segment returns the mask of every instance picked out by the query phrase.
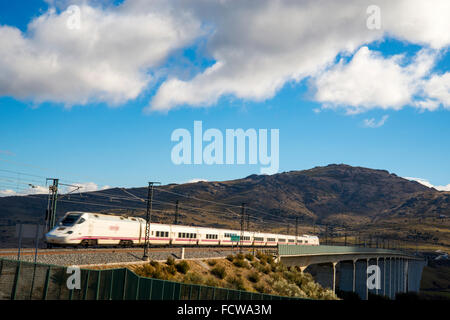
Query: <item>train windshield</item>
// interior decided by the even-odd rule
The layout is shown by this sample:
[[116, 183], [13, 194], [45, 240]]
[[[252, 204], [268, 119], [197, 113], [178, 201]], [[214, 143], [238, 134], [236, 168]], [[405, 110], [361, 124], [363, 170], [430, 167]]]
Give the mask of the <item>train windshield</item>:
[[74, 225], [76, 221], [80, 218], [81, 214], [70, 214], [65, 217], [64, 218], [60, 223], [60, 225], [65, 226], [70, 226]]

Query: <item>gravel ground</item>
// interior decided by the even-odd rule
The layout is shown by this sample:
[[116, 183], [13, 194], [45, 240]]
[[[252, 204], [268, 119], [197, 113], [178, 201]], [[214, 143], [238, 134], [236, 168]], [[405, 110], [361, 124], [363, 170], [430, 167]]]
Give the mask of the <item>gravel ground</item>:
[[[66, 266], [71, 265], [79, 265], [100, 264], [117, 263], [138, 262], [142, 261], [143, 250], [130, 252], [127, 252], [123, 250], [115, 250], [112, 252], [99, 252], [95, 253], [89, 252], [78, 252], [74, 251], [62, 254], [42, 254], [38, 255], [37, 260], [38, 263], [57, 265], [62, 265]], [[231, 251], [233, 250], [192, 250], [186, 249], [185, 254], [185, 259], [223, 257], [232, 253], [234, 254], [238, 252], [237, 250]], [[170, 255], [178, 260], [181, 256], [181, 248], [169, 249], [162, 251], [152, 252], [150, 249], [149, 256], [151, 260], [166, 260]], [[22, 261], [34, 262], [34, 255], [22, 255], [20, 259]], [[1, 258], [16, 260], [18, 255], [12, 255], [10, 256], [2, 256]]]

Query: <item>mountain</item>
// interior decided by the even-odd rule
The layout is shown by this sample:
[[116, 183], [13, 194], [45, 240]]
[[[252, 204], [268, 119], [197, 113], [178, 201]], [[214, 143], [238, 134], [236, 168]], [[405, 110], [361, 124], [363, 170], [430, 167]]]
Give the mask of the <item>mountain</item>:
[[[440, 192], [413, 181], [407, 180], [386, 171], [346, 165], [333, 164], [323, 167], [317, 167], [307, 170], [286, 172], [273, 175], [252, 175], [242, 179], [218, 182], [203, 182], [180, 184], [173, 184], [155, 187], [153, 207], [155, 221], [173, 221], [175, 200], [180, 202], [181, 219], [190, 223], [205, 225], [227, 225], [227, 222], [239, 220], [240, 206], [245, 201], [255, 223], [266, 221], [277, 221], [290, 217], [299, 217], [301, 221], [314, 221], [318, 223], [334, 219], [342, 222], [399, 217], [419, 217], [446, 215], [450, 215], [450, 193]], [[143, 215], [147, 204], [137, 198], [147, 199], [147, 188], [134, 188], [123, 190], [119, 188], [107, 190], [62, 196], [58, 204], [58, 215], [70, 210], [105, 212], [119, 212], [134, 215]], [[17, 220], [34, 220], [42, 219], [47, 205], [47, 195], [0, 198], [0, 222], [12, 223]]]

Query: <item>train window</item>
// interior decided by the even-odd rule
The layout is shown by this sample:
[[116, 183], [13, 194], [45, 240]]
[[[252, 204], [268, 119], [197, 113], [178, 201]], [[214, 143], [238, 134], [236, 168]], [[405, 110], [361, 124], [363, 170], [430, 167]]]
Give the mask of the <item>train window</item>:
[[169, 232], [165, 232], [165, 237], [169, 237]]
[[275, 242], [275, 238], [268, 238], [267, 241], [271, 242]]
[[305, 244], [309, 243], [308, 242], [308, 240], [305, 240]]
[[264, 238], [262, 237], [254, 237], [254, 240], [257, 241], [264, 241]]
[[81, 215], [71, 214], [67, 216], [61, 221], [60, 225], [66, 226], [70, 226], [74, 225], [77, 220], [78, 220]]
[[278, 241], [279, 242], [284, 242], [287, 240], [279, 238]]
[[288, 242], [293, 243], [295, 241], [293, 239], [289, 239]]

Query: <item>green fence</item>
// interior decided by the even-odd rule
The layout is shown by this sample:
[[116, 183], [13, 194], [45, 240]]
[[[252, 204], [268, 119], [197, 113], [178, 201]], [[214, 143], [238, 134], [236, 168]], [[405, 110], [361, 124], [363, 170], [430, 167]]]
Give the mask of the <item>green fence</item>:
[[51, 265], [37, 264], [14, 260], [0, 259], [0, 300], [10, 299], [15, 300], [270, 300], [293, 299], [293, 298], [206, 286], [181, 283], [163, 280], [141, 277], [126, 268], [119, 269], [99, 270], [80, 269], [80, 289], [68, 290], [67, 281], [71, 274], [67, 272], [67, 267]]

